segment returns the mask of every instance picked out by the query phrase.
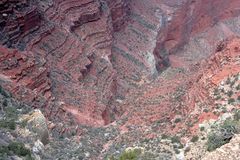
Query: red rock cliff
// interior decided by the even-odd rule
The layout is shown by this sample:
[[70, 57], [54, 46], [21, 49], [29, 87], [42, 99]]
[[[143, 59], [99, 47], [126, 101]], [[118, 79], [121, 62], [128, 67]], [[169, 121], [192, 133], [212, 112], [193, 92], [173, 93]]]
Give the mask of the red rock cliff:
[[[11, 85], [7, 87], [20, 97], [27, 90], [31, 96], [25, 96], [28, 102], [37, 103], [39, 108], [45, 106], [45, 112], [50, 119], [63, 119], [67, 120], [74, 116], [77, 123], [97, 126], [107, 124], [123, 113], [118, 103], [123, 101], [129, 90], [143, 85], [153, 79], [168, 66], [183, 66], [197, 62], [210, 54], [217, 42], [233, 34], [239, 34], [232, 23], [239, 14], [239, 2], [232, 0], [227, 2], [223, 0], [215, 0], [211, 1], [203, 0], [196, 1], [174, 0], [169, 1], [165, 0], [140, 0], [136, 1], [120, 0], [113, 1], [109, 0], [56, 0], [34, 1], [30, 0], [20, 1], [5, 0], [0, 2], [0, 38], [2, 54], [1, 59], [1, 79], [12, 81]], [[221, 31], [224, 35], [213, 36]], [[176, 53], [179, 57], [173, 57], [171, 53]], [[18, 88], [23, 88], [20, 95]], [[17, 50], [24, 50], [23, 53]], [[183, 52], [178, 51], [182, 48]]]

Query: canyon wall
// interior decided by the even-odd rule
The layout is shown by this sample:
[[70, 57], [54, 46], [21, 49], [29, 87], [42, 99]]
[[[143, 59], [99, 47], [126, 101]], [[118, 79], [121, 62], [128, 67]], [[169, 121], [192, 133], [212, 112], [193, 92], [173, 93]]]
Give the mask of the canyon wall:
[[[124, 0], [46, 0], [42, 1], [24, 0], [5, 0], [0, 2], [0, 24], [1, 62], [1, 82], [19, 98], [36, 107], [42, 108], [50, 119], [57, 121], [63, 119], [68, 123], [72, 123], [71, 116], [76, 123], [97, 126], [108, 124], [123, 114], [123, 109], [118, 105], [127, 98], [126, 94], [132, 89], [137, 88], [155, 79], [165, 68], [179, 64], [184, 67], [188, 61], [181, 61], [191, 58], [191, 63], [196, 62], [200, 59], [208, 57], [217, 42], [231, 35], [240, 33], [234, 26], [233, 21], [240, 22], [237, 18], [240, 13], [238, 9], [239, 3], [233, 0], [228, 2], [216, 0], [210, 1], [204, 0], [198, 1], [188, 0], [153, 0], [149, 1], [145, 0], [134, 1]], [[218, 31], [222, 31], [224, 35], [214, 36]], [[181, 55], [177, 58], [170, 56], [174, 53]], [[195, 40], [204, 32], [201, 41]], [[184, 53], [180, 53], [179, 49], [183, 49]], [[212, 30], [205, 30], [212, 27]]]
[[[75, 121], [82, 124], [93, 125], [103, 125], [109, 121], [109, 115], [108, 106], [114, 98], [116, 85], [117, 85], [115, 72], [110, 61], [111, 52], [114, 32], [123, 29], [127, 21], [130, 10], [128, 1], [123, 0], [113, 1], [85, 0], [81, 1], [71, 0], [67, 1], [63, 0], [31, 1], [32, 0], [18, 1], [13, 1], [7, 0], [0, 3], [1, 11], [1, 26], [0, 30], [1, 36], [1, 44], [5, 46], [0, 49], [4, 52], [1, 56], [1, 63], [2, 77], [12, 82], [12, 86], [8, 85], [7, 89], [14, 90], [13, 93], [26, 102], [31, 103], [35, 103], [37, 97], [41, 95], [43, 99], [40, 105], [34, 106], [44, 109], [49, 118], [54, 117], [54, 121], [66, 116], [66, 122], [73, 114], [76, 118]], [[19, 88], [30, 91], [30, 94], [25, 91], [20, 94]], [[25, 52], [17, 51], [19, 49]], [[5, 47], [14, 49], [7, 49]]]
[[[198, 1], [192, 0], [188, 0], [175, 14], [172, 20], [171, 24], [166, 27], [164, 32], [160, 32], [155, 50], [155, 55], [161, 57], [165, 57], [166, 55], [175, 53], [184, 47], [184, 45], [188, 43], [191, 38], [206, 31], [209, 27], [214, 28], [221, 28], [218, 33], [214, 33], [216, 37], [220, 37], [222, 33], [223, 34], [229, 34], [221, 38], [221, 40], [235, 34], [236, 30], [228, 32], [228, 27], [216, 25], [222, 21], [235, 18], [239, 16], [240, 12], [239, 8], [240, 4], [238, 1], [233, 0], [229, 1], [219, 0], [211, 0], [213, 1], [203, 0]], [[214, 46], [220, 41], [213, 38], [214, 34], [209, 36], [204, 38], [207, 39], [208, 43], [214, 43], [211, 42], [215, 40]], [[200, 43], [197, 45], [201, 45]]]

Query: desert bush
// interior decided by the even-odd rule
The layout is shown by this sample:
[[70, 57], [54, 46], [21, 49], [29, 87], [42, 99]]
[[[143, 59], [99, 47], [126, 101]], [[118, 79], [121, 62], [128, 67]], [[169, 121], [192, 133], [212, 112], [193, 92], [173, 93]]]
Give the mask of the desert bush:
[[1, 94], [5, 97], [7, 98], [11, 96], [3, 89], [1, 85], [0, 86], [0, 94]]
[[238, 84], [236, 88], [238, 90], [240, 90], [240, 84]]
[[137, 159], [138, 155], [138, 153], [134, 150], [130, 150], [128, 151], [124, 151], [120, 156], [119, 160], [133, 160]]
[[179, 137], [178, 136], [174, 136], [172, 137], [171, 138], [171, 142], [174, 143], [179, 143], [180, 144], [181, 143]]
[[226, 81], [226, 84], [230, 84], [231, 83], [231, 79], [228, 77]]
[[220, 95], [219, 95], [214, 99], [219, 100], [222, 98]]
[[204, 131], [205, 129], [206, 128], [202, 126], [201, 128], [200, 126], [200, 131]]
[[26, 156], [30, 154], [31, 154], [29, 149], [26, 148], [23, 143], [17, 142], [13, 142], [8, 145], [8, 149], [10, 150], [17, 155], [22, 156]]
[[240, 101], [240, 96], [239, 97], [238, 95], [237, 100]]
[[193, 143], [198, 141], [199, 137], [196, 135], [192, 137], [191, 142], [193, 142]]
[[218, 95], [219, 93], [219, 92], [218, 88], [215, 88], [214, 91], [214, 95]]
[[216, 149], [229, 142], [234, 135], [235, 134], [239, 133], [240, 129], [240, 124], [238, 120], [234, 120], [228, 119], [224, 121], [224, 122], [216, 131], [212, 132], [208, 135], [207, 145], [207, 149], [208, 151], [212, 151]]
[[136, 160], [138, 158], [142, 151], [140, 150], [142, 149], [128, 149], [130, 150], [126, 150], [120, 155], [119, 160]]
[[233, 91], [230, 90], [230, 92], [229, 90], [227, 94], [230, 98], [233, 94]]
[[6, 146], [0, 146], [0, 158], [3, 157], [5, 156], [3, 155], [11, 155], [13, 154], [24, 157], [25, 157], [26, 155], [27, 159], [31, 159], [31, 154], [30, 150], [25, 147], [23, 143], [17, 142], [12, 142], [10, 143]]
[[4, 128], [14, 130], [16, 129], [16, 124], [14, 120], [12, 119], [7, 120], [9, 119], [5, 120], [7, 119], [3, 120], [0, 120], [0, 128]]
[[240, 110], [236, 110], [238, 111], [235, 111], [234, 116], [234, 120], [239, 121], [240, 119]]
[[232, 104], [236, 101], [235, 100], [234, 98], [230, 98], [229, 100], [228, 98], [228, 104]]
[[175, 148], [174, 150], [176, 154], [179, 154], [180, 153], [179, 149]]
[[207, 145], [207, 149], [208, 151], [212, 151], [227, 143], [222, 136], [216, 133], [210, 133], [212, 134], [208, 135]]
[[177, 123], [181, 122], [181, 118], [177, 118], [173, 121], [176, 123]]
[[203, 112], [208, 113], [209, 111], [206, 107], [203, 111]]
[[163, 139], [167, 139], [169, 136], [165, 134], [162, 134], [161, 137]]

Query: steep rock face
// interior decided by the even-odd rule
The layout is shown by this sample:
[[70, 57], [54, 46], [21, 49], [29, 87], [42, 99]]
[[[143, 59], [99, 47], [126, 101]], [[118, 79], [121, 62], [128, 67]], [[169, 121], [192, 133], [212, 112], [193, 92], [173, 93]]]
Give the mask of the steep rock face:
[[[35, 1], [16, 1], [16, 3], [9, 1], [1, 2], [1, 15], [3, 19], [1, 23], [4, 24], [1, 30], [5, 37], [11, 37], [2, 39], [2, 44], [8, 47], [23, 49], [30, 51], [23, 54], [17, 51], [8, 50], [3, 48], [4, 52], [1, 56], [3, 65], [9, 56], [18, 57], [16, 61], [24, 61], [26, 64], [31, 63], [25, 60], [30, 57], [38, 62], [31, 64], [33, 68], [40, 68], [45, 74], [39, 74], [40, 77], [28, 75], [16, 75], [26, 78], [30, 77], [32, 85], [25, 83], [19, 83], [18, 86], [34, 91], [37, 95], [42, 94], [37, 88], [46, 83], [40, 79], [46, 79], [49, 91], [51, 87], [51, 94], [47, 96], [45, 105], [47, 105], [46, 112], [50, 117], [60, 117], [64, 114], [75, 116], [78, 123], [92, 125], [103, 125], [109, 121], [109, 114], [108, 107], [114, 97], [116, 83], [115, 72], [108, 58], [111, 54], [112, 35], [115, 30], [120, 30], [126, 21], [129, 10], [128, 6], [128, 1], [108, 1], [88, 0], [80, 1], [72, 0], [66, 1], [60, 0]], [[16, 71], [10, 68], [11, 74], [3, 71], [3, 76], [7, 78]], [[10, 35], [10, 28], [14, 33], [14, 39]], [[23, 69], [19, 67], [17, 72], [22, 72]], [[19, 32], [19, 36], [15, 35], [16, 30]], [[21, 18], [15, 18], [18, 13]], [[34, 101], [31, 95], [30, 101]], [[23, 55], [27, 58], [22, 60]], [[16, 8], [22, 10], [18, 12]], [[14, 51], [14, 56], [10, 53]], [[12, 24], [16, 25], [16, 27], [10, 25]], [[21, 26], [21, 29], [16, 28]], [[52, 101], [47, 101], [51, 98]]]
[[129, 20], [129, 15], [131, 11], [130, 6], [130, 1], [128, 0], [115, 0], [117, 1], [106, 0], [107, 3], [110, 9], [111, 13], [111, 17], [114, 31], [118, 31], [124, 28], [124, 24], [125, 26], [127, 23], [128, 18]]
[[[65, 152], [89, 159], [104, 159], [105, 154], [118, 152], [124, 148], [149, 139], [154, 139], [152, 145], [159, 146], [158, 138], [164, 133], [170, 134], [191, 135], [198, 130], [198, 122], [209, 119], [218, 117], [211, 112], [215, 103], [211, 95], [212, 89], [223, 79], [239, 72], [239, 39], [217, 45], [219, 41], [240, 33], [239, 29], [240, 21], [238, 9], [239, 3], [233, 0], [226, 2], [222, 0], [201, 0], [197, 1], [183, 0], [115, 0], [66, 0], [18, 1], [5, 0], [0, 2], [0, 32], [5, 38], [1, 39], [0, 56], [0, 84], [12, 92], [17, 98], [43, 110], [48, 119], [53, 136], [58, 137], [59, 133], [64, 136], [76, 135], [75, 139], [66, 139], [66, 141], [56, 141], [56, 145], [49, 153], [50, 160], [53, 154], [58, 159], [60, 154], [62, 159], [72, 159], [71, 154], [66, 155]], [[204, 109], [208, 109], [208, 113], [204, 113]], [[210, 55], [217, 50], [217, 54]], [[207, 58], [207, 61], [200, 61]]]
[[4, 0], [0, 2], [0, 22], [1, 28], [0, 26], [0, 31], [1, 39], [0, 37], [1, 44], [5, 45], [9, 47], [13, 47], [18, 48], [22, 50], [24, 49], [26, 44], [23, 39], [26, 36], [37, 30], [41, 23], [41, 19], [40, 14], [38, 11], [37, 7], [31, 3], [27, 0], [22, 0], [24, 1], [18, 0], [14, 1], [8, 0]]
[[172, 17], [172, 15], [177, 8], [182, 4], [173, 0], [171, 4], [168, 1], [156, 0], [150, 2], [145, 0], [140, 1], [131, 1], [130, 5], [131, 11], [129, 18], [129, 22], [124, 29], [118, 32], [114, 33], [114, 40], [112, 48], [111, 62], [118, 75], [120, 86], [125, 86], [118, 90], [127, 90], [130, 88], [135, 88], [132, 86], [137, 86], [142, 84], [147, 81], [155, 78], [159, 71], [158, 67], [163, 69], [163, 67], [157, 64], [156, 58], [153, 53], [155, 47], [158, 34], [166, 27], [168, 23], [168, 19]]
[[[154, 52], [157, 58], [158, 56], [160, 59], [168, 59], [168, 55], [178, 52], [179, 55], [179, 49], [183, 49], [183, 52], [196, 52], [193, 59], [197, 59], [202, 58], [208, 54], [213, 52], [212, 46], [216, 46], [218, 42], [230, 36], [235, 34], [239, 35], [239, 31], [232, 27], [239, 21], [238, 18], [233, 18], [239, 16], [240, 10], [238, 9], [240, 4], [236, 1], [232, 0], [227, 2], [222, 0], [221, 1], [217, 0], [210, 1], [204, 0], [196, 1], [188, 0], [176, 13], [172, 20], [171, 24], [166, 27], [164, 32], [160, 32], [158, 37], [158, 41]], [[187, 43], [189, 45], [184, 47]], [[184, 49], [188, 47], [188, 50]]]
[[[44, 75], [37, 72], [33, 76], [29, 75], [32, 85], [20, 83], [23, 88], [28, 88], [38, 95], [43, 95], [44, 103], [46, 107], [46, 113], [50, 119], [71, 119], [72, 115], [78, 123], [97, 126], [107, 124], [122, 115], [123, 111], [119, 104], [123, 101], [126, 94], [132, 89], [145, 84], [154, 78], [168, 66], [187, 68], [189, 64], [193, 64], [206, 57], [212, 52], [217, 42], [231, 35], [240, 33], [236, 27], [240, 21], [237, 17], [239, 13], [235, 7], [239, 5], [235, 0], [228, 3], [221, 1], [211, 1], [161, 0], [154, 0], [150, 2], [146, 0], [136, 1], [118, 0], [114, 1], [106, 0], [76, 0], [14, 1], [5, 0], [1, 2], [1, 33], [6, 37], [0, 40], [4, 46], [25, 50], [24, 54], [16, 52], [16, 56], [24, 55], [28, 58], [34, 60], [33, 69], [44, 71]], [[175, 55], [169, 54], [185, 44], [184, 48]], [[223, 34], [218, 36], [211, 36], [222, 30]], [[6, 79], [12, 74], [3, 72]], [[6, 60], [7, 53], [2, 57], [2, 61]], [[167, 85], [160, 89], [165, 91]], [[167, 98], [166, 105], [170, 105]], [[17, 72], [22, 72], [20, 67]], [[34, 97], [31, 101], [35, 101]]]
[[51, 96], [50, 90], [51, 86], [49, 78], [49, 73], [47, 67], [44, 67], [46, 63], [45, 59], [40, 60], [36, 58], [32, 52], [28, 51], [20, 52], [14, 49], [7, 49], [3, 47], [0, 47], [0, 51], [1, 53], [0, 58], [1, 84], [5, 87], [9, 89], [16, 97], [25, 102], [35, 107], [44, 107]]
[[[39, 53], [44, 53], [47, 58], [48, 63], [50, 63], [50, 78], [53, 85], [52, 90], [54, 97], [56, 98], [55, 103], [51, 108], [49, 114], [53, 115], [57, 114], [61, 117], [65, 112], [70, 113], [75, 116], [78, 123], [92, 125], [104, 125], [104, 120], [102, 114], [106, 108], [108, 103], [111, 98], [112, 94], [111, 90], [113, 83], [114, 72], [109, 62], [108, 57], [111, 53], [111, 49], [110, 47], [112, 40], [112, 27], [110, 13], [109, 9], [103, 10], [101, 7], [100, 1], [86, 0], [88, 1], [54, 1], [53, 6], [45, 11], [48, 16], [49, 20], [55, 23], [53, 31], [48, 35], [44, 37], [39, 42], [34, 44], [32, 48], [33, 51]], [[58, 109], [62, 107], [62, 111]]]

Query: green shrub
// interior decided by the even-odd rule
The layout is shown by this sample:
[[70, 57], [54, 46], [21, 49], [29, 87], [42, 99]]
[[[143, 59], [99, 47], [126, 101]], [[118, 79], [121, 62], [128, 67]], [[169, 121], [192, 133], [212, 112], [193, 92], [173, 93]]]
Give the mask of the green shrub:
[[226, 84], [230, 84], [231, 83], [231, 79], [228, 77], [226, 81]]
[[230, 98], [228, 101], [228, 104], [232, 104], [236, 101], [235, 100], [234, 98]]
[[7, 100], [5, 99], [4, 98], [3, 105], [4, 106], [6, 107], [8, 104]]
[[199, 137], [195, 135], [195, 136], [192, 137], [191, 142], [193, 142], [193, 143], [198, 141]]
[[237, 100], [240, 101], [240, 96], [239, 97], [238, 95]]
[[238, 90], [240, 90], [240, 84], [238, 84], [236, 88]]
[[18, 115], [17, 114], [17, 109], [14, 107], [6, 107], [5, 109], [6, 115], [7, 117], [16, 119]]
[[207, 145], [207, 149], [208, 151], [212, 151], [216, 149], [217, 148], [218, 148], [227, 143], [229, 142], [225, 140], [224, 139], [222, 135], [218, 135], [217, 133], [210, 133], [212, 134], [208, 135]]
[[220, 95], [219, 95], [214, 99], [219, 100], [222, 98]]
[[236, 110], [238, 111], [235, 111], [234, 116], [234, 120], [239, 121], [240, 119], [240, 110]]
[[136, 160], [138, 158], [142, 151], [140, 150], [142, 149], [129, 149], [131, 150], [127, 150], [122, 153], [119, 158], [119, 160]]
[[161, 137], [163, 139], [167, 139], [169, 136], [165, 134], [162, 134]]
[[228, 91], [227, 94], [230, 98], [233, 94], [233, 91]]
[[203, 112], [208, 113], [209, 111], [206, 107], [203, 111]]
[[177, 123], [181, 122], [181, 118], [176, 118], [174, 122]]
[[4, 108], [5, 114], [5, 115], [4, 119], [0, 120], [0, 128], [5, 128], [13, 130], [15, 130], [16, 126], [15, 120], [16, 121], [18, 117], [16, 108], [12, 107], [6, 107]]
[[208, 135], [207, 145], [207, 149], [208, 151], [212, 151], [216, 149], [229, 142], [234, 135], [234, 134], [239, 133], [239, 121], [228, 119], [224, 121], [224, 122], [217, 131], [213, 132]]
[[207, 137], [202, 137], [201, 140], [205, 140], [206, 138]]
[[239, 80], [238, 75], [236, 75], [234, 79], [235, 82]]
[[230, 85], [231, 87], [235, 84], [235, 80], [231, 82]]
[[11, 142], [11, 143], [7, 145], [9, 146], [0, 146], [0, 158], [4, 156], [5, 155], [10, 155], [14, 154], [16, 155], [25, 157], [25, 155], [27, 159], [33, 159], [31, 158], [31, 154], [30, 150], [25, 147], [23, 143], [17, 142]]
[[2, 87], [0, 84], [0, 95], [1, 93], [4, 97], [9, 98], [10, 96]]
[[175, 148], [174, 150], [176, 154], [179, 154], [180, 153], [179, 149]]
[[219, 93], [219, 92], [218, 88], [215, 88], [214, 91], [214, 95], [218, 95]]
[[172, 137], [171, 138], [171, 142], [174, 143], [181, 143], [179, 137], [178, 136], [174, 136]]
[[21, 129], [22, 128], [25, 128], [27, 126], [28, 122], [27, 120], [22, 120], [20, 124]]
[[13, 151], [13, 153], [15, 153], [17, 155], [22, 156], [26, 156], [31, 154], [30, 150], [26, 148], [25, 147], [23, 143], [15, 142], [13, 142], [9, 144], [8, 147], [9, 150]]
[[204, 131], [205, 129], [206, 128], [202, 126], [201, 128], [200, 126], [200, 131]]
[[16, 129], [16, 124], [14, 120], [12, 119], [8, 120], [1, 120], [0, 123], [0, 128], [4, 128], [14, 130]]

